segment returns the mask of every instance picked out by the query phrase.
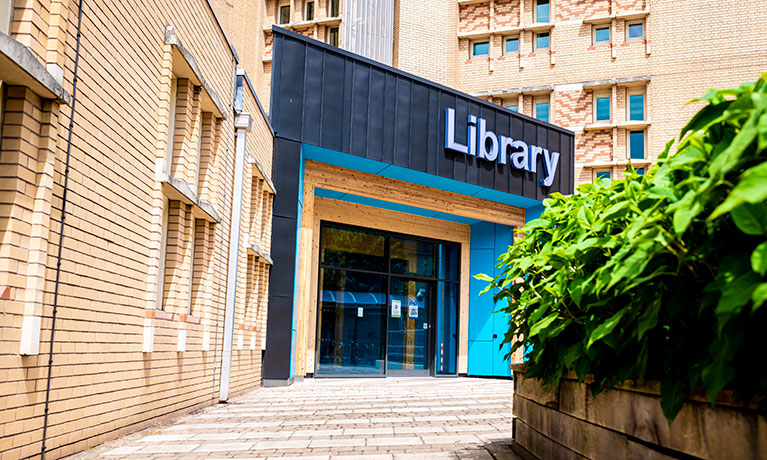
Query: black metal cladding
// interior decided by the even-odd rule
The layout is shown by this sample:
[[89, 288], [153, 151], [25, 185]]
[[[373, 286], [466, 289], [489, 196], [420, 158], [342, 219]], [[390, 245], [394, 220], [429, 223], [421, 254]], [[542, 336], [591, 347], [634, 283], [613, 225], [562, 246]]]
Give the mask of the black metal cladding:
[[[537, 200], [553, 192], [573, 193], [574, 136], [571, 132], [517, 113], [288, 31], [274, 27], [271, 109], [271, 123], [275, 132], [274, 149], [274, 182], [277, 190], [274, 205], [272, 257], [274, 262], [271, 273], [268, 312], [267, 343], [263, 364], [263, 378], [285, 381], [291, 377], [291, 338], [298, 252], [296, 234], [298, 230], [301, 180], [300, 154], [301, 144], [305, 143]], [[498, 135], [508, 136], [561, 153], [560, 160], [552, 187], [544, 189], [539, 185], [541, 176], [443, 149], [446, 107], [454, 108], [460, 127], [470, 114], [487, 119], [487, 128]], [[466, 144], [465, 129], [456, 129], [456, 141]]]
[[[554, 192], [573, 193], [574, 134], [569, 131], [506, 109], [496, 105], [283, 29], [274, 27], [271, 120], [277, 136], [500, 191], [539, 200]], [[456, 141], [466, 144], [465, 121], [470, 114], [487, 119], [487, 130], [561, 153], [559, 165], [551, 188], [540, 187], [542, 175], [514, 169], [507, 166], [444, 150], [445, 109], [449, 107], [456, 109]]]

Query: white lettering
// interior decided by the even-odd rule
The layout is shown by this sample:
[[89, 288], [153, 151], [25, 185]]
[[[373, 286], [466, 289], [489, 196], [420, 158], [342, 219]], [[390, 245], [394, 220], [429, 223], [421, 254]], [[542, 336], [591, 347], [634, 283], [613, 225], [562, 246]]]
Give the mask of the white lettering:
[[455, 110], [449, 107], [446, 111], [446, 124], [445, 147], [446, 149], [455, 151], [460, 153], [467, 154], [468, 150], [467, 146], [459, 143], [455, 141]]
[[551, 186], [558, 166], [558, 161], [561, 154], [557, 152], [553, 152], [549, 155], [548, 151], [544, 151], [544, 162], [546, 170], [546, 175], [545, 179], [541, 180], [541, 185], [547, 187]]
[[[481, 118], [478, 121], [479, 140], [478, 151], [478, 156], [489, 161], [495, 161], [498, 155], [498, 140], [495, 134], [491, 131], [486, 131], [486, 120]], [[487, 143], [489, 139], [491, 146], [489, 152], [487, 149]]]
[[528, 153], [528, 146], [525, 142], [520, 140], [512, 141], [512, 148], [521, 149], [515, 152], [511, 155], [512, 166], [518, 169], [529, 170]]

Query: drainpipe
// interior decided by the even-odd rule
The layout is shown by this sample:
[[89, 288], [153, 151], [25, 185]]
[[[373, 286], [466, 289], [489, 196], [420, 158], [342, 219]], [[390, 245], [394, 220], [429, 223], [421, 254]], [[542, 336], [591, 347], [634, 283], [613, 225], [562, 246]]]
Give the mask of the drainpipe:
[[235, 119], [236, 140], [235, 153], [235, 166], [234, 187], [229, 244], [229, 253], [227, 275], [227, 283], [224, 328], [222, 361], [219, 400], [224, 403], [228, 400], [229, 394], [235, 312], [236, 292], [239, 253], [240, 249], [240, 234], [242, 219], [242, 208], [245, 159], [245, 143], [247, 134], [251, 129], [251, 116], [247, 113], [239, 113]]
[[62, 257], [62, 250], [66, 224], [65, 220], [67, 203], [70, 155], [72, 143], [72, 137], [76, 103], [79, 61], [83, 0], [80, 0], [78, 6], [78, 18], [76, 34], [76, 46], [73, 76], [72, 105], [70, 114], [64, 170], [64, 180], [63, 184], [60, 229], [57, 258], [52, 309], [50, 345], [47, 367], [47, 375], [45, 397], [43, 426], [40, 459], [44, 460], [46, 451], [46, 445], [49, 414], [50, 396], [54, 349], [54, 340], [58, 303]]

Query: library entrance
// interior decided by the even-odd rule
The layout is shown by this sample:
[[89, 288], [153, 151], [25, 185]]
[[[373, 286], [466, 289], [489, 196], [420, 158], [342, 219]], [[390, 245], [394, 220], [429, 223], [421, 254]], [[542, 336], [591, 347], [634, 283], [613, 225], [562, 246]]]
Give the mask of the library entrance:
[[316, 361], [316, 376], [412, 376], [455, 375], [458, 345], [459, 246], [451, 243], [323, 222], [321, 227]]

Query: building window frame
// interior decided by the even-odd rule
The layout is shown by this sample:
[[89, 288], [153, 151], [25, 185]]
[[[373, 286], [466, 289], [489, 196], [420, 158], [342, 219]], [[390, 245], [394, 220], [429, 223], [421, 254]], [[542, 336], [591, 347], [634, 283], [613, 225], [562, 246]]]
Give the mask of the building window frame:
[[168, 133], [166, 149], [165, 162], [163, 170], [164, 174], [170, 177], [171, 175], [175, 144], [176, 118], [176, 114], [178, 106], [178, 80], [175, 75], [173, 75], [170, 84], [170, 103], [168, 119]]
[[[503, 41], [504, 45], [503, 50], [503, 55], [518, 55], [520, 51], [519, 50], [519, 36], [514, 36], [510, 37], [505, 37]], [[509, 51], [508, 49], [509, 43], [516, 43], [516, 50]]]
[[[539, 23], [551, 23], [551, 0], [536, 0], [534, 13], [535, 15], [534, 22]], [[543, 16], [542, 12], [545, 12], [545, 16]]]
[[160, 251], [159, 260], [159, 267], [157, 281], [157, 294], [155, 306], [155, 309], [164, 311], [166, 306], [164, 299], [166, 279], [166, 266], [167, 250], [170, 208], [170, 201], [168, 197], [164, 196], [163, 197], [161, 231]]
[[[647, 160], [647, 135], [646, 130], [627, 130], [627, 149], [628, 159], [633, 160]], [[642, 141], [642, 157], [634, 156], [634, 148], [636, 140], [640, 138], [640, 134]]]
[[[540, 50], [546, 50], [550, 49], [551, 43], [551, 37], [550, 32], [541, 32], [535, 34], [535, 42], [534, 40], [535, 51]], [[545, 39], [545, 42], [542, 40]]]
[[606, 179], [611, 180], [612, 178], [612, 169], [607, 168], [609, 169], [594, 169], [593, 172], [593, 182], [595, 182], [600, 179]]
[[13, 22], [14, 0], [0, 0], [0, 32], [10, 35], [12, 20]]
[[518, 103], [512, 103], [508, 102], [503, 104], [506, 109], [516, 112], [519, 112], [519, 107]]
[[332, 46], [338, 47], [340, 41], [339, 37], [340, 31], [338, 27], [333, 27], [328, 29], [328, 37], [327, 43]]
[[[628, 89], [626, 97], [626, 119], [630, 121], [643, 121], [647, 119], [647, 100], [646, 93], [643, 88], [641, 89]], [[639, 118], [634, 118], [632, 111], [632, 98], [639, 97], [637, 96], [641, 96], [642, 100], [642, 116]]]
[[279, 5], [278, 10], [278, 24], [282, 25], [291, 23], [291, 17], [290, 4], [286, 4], [284, 5]]
[[305, 19], [306, 21], [310, 21], [314, 20], [315, 14], [315, 2], [313, 1], [308, 1], [310, 2], [306, 2], [305, 9]]
[[[474, 59], [477, 58], [485, 58], [489, 57], [490, 51], [490, 42], [487, 40], [478, 40], [470, 42], [470, 58]], [[477, 45], [486, 45], [487, 52], [478, 54], [476, 52]]]
[[[638, 20], [634, 21], [627, 21], [625, 25], [625, 35], [626, 33], [625, 40], [626, 42], [643, 41], [645, 38], [646, 32], [645, 27], [646, 29], [646, 24], [644, 20]], [[630, 31], [632, 27], [637, 25], [641, 26], [641, 32], [642, 32], [640, 36], [632, 37], [630, 35]]]
[[[611, 31], [611, 27], [608, 25], [595, 25], [592, 29], [592, 44], [593, 46], [612, 43], [611, 42], [612, 35]], [[599, 40], [599, 31], [604, 31], [605, 29], [607, 32], [607, 38]]]
[[[611, 92], [609, 91], [595, 92], [593, 96], [593, 119], [595, 123], [600, 122], [608, 122], [612, 121], [612, 106], [611, 108], [612, 101]], [[600, 104], [604, 104], [606, 99], [607, 118], [600, 117]]]
[[[533, 102], [533, 117], [538, 120], [543, 121], [547, 123], [550, 122], [550, 96], [535, 98]], [[543, 110], [545, 107], [545, 113]]]
[[328, 6], [329, 10], [328, 12], [328, 16], [334, 18], [340, 16], [340, 0], [330, 0]]

